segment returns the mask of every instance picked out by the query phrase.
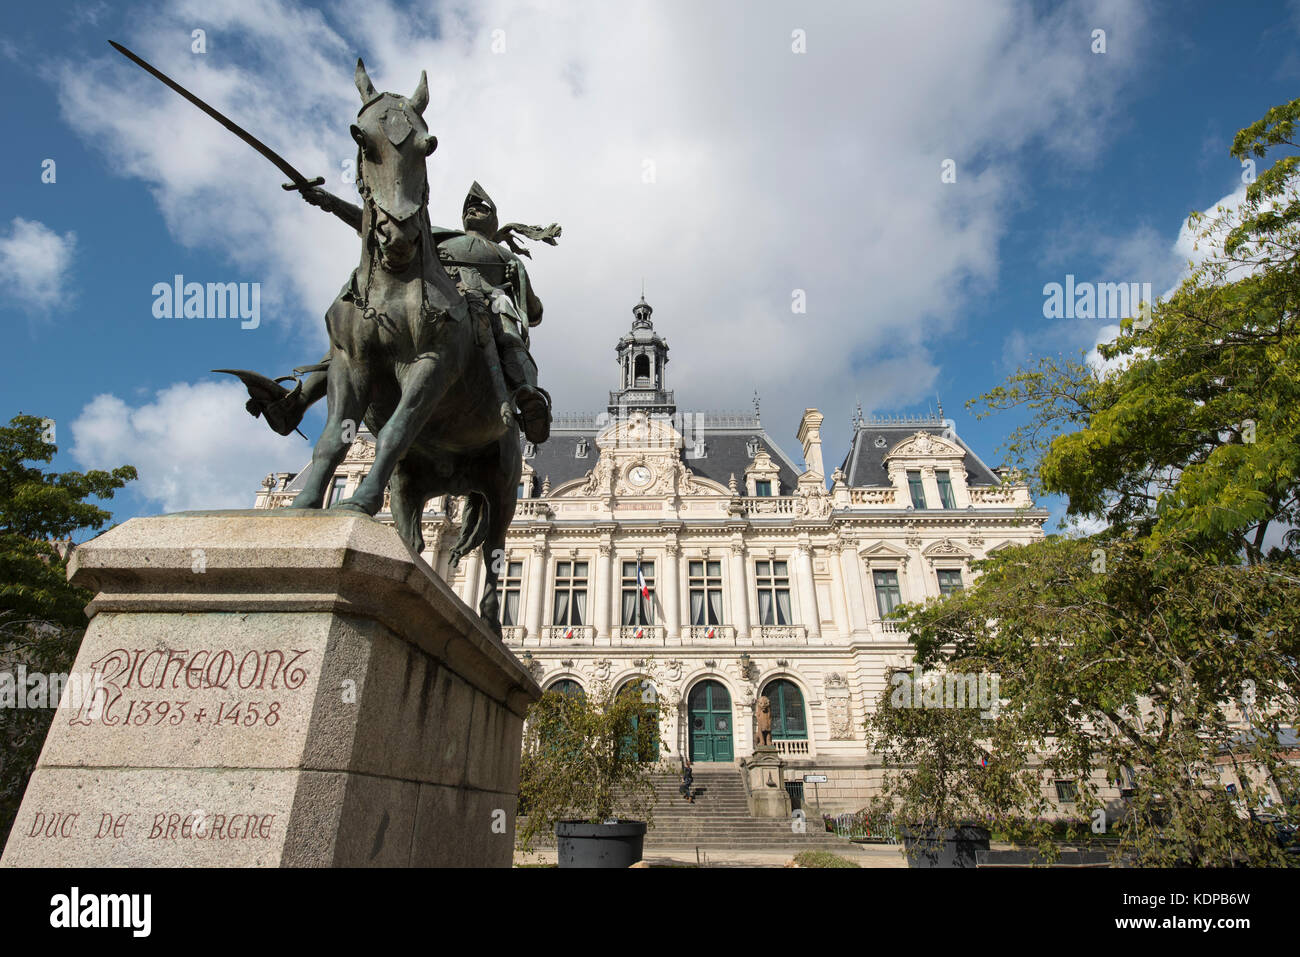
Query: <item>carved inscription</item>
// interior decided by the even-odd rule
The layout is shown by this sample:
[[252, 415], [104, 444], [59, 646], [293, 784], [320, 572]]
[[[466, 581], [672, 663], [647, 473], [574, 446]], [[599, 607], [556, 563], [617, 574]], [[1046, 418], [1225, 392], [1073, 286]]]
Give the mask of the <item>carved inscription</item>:
[[[286, 695], [301, 687], [310, 674], [301, 660], [309, 651], [292, 649], [249, 650], [241, 655], [228, 650], [146, 649], [117, 648], [91, 663], [94, 690], [70, 719], [68, 724], [86, 726], [98, 723], [109, 727], [178, 727], [186, 723], [246, 727], [276, 727]], [[186, 692], [210, 692], [214, 690], [229, 693], [215, 701], [205, 694], [201, 707]], [[280, 692], [274, 698], [265, 692]]]

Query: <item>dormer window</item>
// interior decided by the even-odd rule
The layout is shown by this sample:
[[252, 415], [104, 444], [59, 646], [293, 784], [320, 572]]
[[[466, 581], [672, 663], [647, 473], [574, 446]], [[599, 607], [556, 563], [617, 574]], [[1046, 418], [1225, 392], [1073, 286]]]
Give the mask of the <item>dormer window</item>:
[[577, 440], [575, 451], [575, 457], [579, 459], [588, 457], [588, 440], [584, 437]]
[[746, 450], [748, 458], [752, 460], [758, 453], [759, 449], [759, 440], [756, 436], [750, 438], [747, 443]]
[[530, 441], [529, 442], [525, 442], [522, 455], [525, 459], [534, 457], [536, 453], [536, 445]]
[[755, 480], [755, 495], [761, 497], [770, 497], [773, 493], [771, 480]]
[[927, 507], [921, 473], [918, 471], [907, 471], [907, 478], [912, 505], [917, 510], [925, 510]]
[[949, 473], [947, 470], [936, 470], [936, 479], [941, 505], [945, 509], [955, 509], [956, 505]]

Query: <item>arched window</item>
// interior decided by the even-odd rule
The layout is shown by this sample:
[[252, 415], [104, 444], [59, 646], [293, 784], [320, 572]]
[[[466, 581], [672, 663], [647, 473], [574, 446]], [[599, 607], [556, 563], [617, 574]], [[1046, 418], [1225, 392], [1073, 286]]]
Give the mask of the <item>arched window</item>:
[[646, 386], [650, 385], [650, 361], [647, 355], [637, 355], [634, 361], [634, 385], [639, 386]]
[[[642, 762], [653, 762], [659, 758], [659, 735], [656, 733], [644, 735], [640, 734], [640, 718], [634, 720], [634, 730], [624, 738], [624, 749], [636, 754], [638, 760]], [[618, 695], [635, 695], [638, 700], [657, 701], [656, 689], [649, 679], [638, 677], [627, 681], [619, 688]]]
[[585, 696], [585, 692], [579, 683], [574, 680], [565, 678], [558, 680], [549, 686], [546, 690], [551, 692], [555, 692], [579, 696]]
[[777, 679], [767, 684], [762, 693], [770, 700], [773, 740], [806, 740], [808, 736], [803, 696], [795, 684], [787, 679]]

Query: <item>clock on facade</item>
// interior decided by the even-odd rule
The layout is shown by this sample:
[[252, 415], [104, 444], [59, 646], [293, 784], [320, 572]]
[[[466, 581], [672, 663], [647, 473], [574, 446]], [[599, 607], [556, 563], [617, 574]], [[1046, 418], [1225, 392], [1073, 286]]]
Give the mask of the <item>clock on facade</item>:
[[653, 474], [649, 468], [643, 465], [636, 465], [627, 472], [629, 482], [636, 486], [645, 486], [651, 481]]

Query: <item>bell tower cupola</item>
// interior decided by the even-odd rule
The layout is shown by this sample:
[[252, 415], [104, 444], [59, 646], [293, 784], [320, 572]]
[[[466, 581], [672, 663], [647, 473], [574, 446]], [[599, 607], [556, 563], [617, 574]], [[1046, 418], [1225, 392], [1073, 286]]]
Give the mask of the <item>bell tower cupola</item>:
[[676, 410], [673, 393], [667, 389], [666, 370], [668, 359], [668, 343], [655, 332], [651, 319], [653, 309], [646, 301], [643, 294], [640, 300], [632, 309], [634, 318], [630, 332], [621, 337], [616, 346], [616, 354], [620, 369], [620, 388], [610, 393], [609, 413], [622, 416], [634, 411], [644, 412], [651, 415], [672, 415]]

